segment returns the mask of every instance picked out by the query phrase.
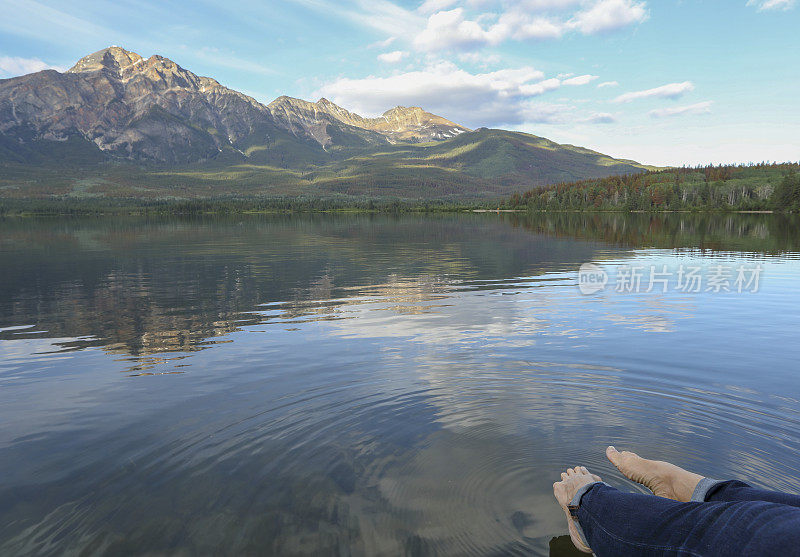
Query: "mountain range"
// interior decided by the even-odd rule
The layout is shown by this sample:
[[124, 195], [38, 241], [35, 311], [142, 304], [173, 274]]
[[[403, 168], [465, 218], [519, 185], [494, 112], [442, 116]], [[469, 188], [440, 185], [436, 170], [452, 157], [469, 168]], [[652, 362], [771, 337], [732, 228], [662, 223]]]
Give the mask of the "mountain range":
[[534, 135], [501, 130], [470, 129], [417, 107], [395, 107], [374, 119], [357, 115], [324, 98], [314, 103], [282, 95], [267, 106], [208, 77], [198, 76], [161, 55], [144, 58], [115, 45], [86, 56], [65, 72], [48, 70], [0, 81], [0, 197], [79, 195], [85, 196], [200, 197], [212, 195], [337, 195], [408, 198], [491, 198], [537, 185], [642, 171], [646, 166], [570, 145], [561, 145]]

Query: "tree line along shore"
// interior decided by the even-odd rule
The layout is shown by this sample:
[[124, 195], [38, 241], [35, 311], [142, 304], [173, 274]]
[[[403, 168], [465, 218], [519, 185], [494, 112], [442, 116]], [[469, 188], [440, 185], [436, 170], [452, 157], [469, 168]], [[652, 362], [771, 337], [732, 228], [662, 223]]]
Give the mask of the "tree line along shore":
[[759, 211], [792, 212], [800, 211], [800, 163], [762, 164], [672, 168], [663, 170], [551, 185], [512, 195], [501, 207], [506, 209], [559, 210], [658, 211]]
[[0, 215], [182, 214], [322, 212], [373, 212], [377, 213], [487, 211], [601, 211], [626, 212], [703, 211], [715, 212], [744, 211], [800, 212], [800, 163], [762, 164], [674, 168], [536, 187], [504, 199], [456, 200], [414, 199], [394, 197], [342, 196], [319, 197], [307, 196], [289, 196], [225, 195], [187, 199], [172, 198], [102, 197], [59, 196], [22, 198], [0, 198]]

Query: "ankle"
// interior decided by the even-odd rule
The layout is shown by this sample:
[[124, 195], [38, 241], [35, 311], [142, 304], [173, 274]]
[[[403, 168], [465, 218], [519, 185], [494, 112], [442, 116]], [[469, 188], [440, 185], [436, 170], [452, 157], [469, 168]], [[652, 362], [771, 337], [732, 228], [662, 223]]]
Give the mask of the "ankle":
[[670, 484], [674, 493], [674, 498], [679, 501], [686, 502], [690, 501], [693, 493], [697, 485], [703, 476], [693, 473], [670, 463], [664, 463], [667, 464], [666, 479]]

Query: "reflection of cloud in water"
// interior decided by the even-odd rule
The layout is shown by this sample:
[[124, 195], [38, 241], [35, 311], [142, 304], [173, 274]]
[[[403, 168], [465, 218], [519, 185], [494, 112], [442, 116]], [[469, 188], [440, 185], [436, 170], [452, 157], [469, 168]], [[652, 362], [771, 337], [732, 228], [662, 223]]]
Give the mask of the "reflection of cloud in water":
[[485, 348], [531, 346], [538, 339], [555, 336], [577, 339], [602, 334], [604, 330], [580, 317], [586, 311], [606, 321], [651, 332], [670, 332], [676, 330], [677, 320], [691, 316], [693, 309], [685, 300], [672, 300], [645, 296], [631, 307], [630, 299], [610, 292], [604, 299], [581, 296], [575, 287], [574, 277], [543, 275], [520, 283], [521, 279], [493, 285], [493, 290], [458, 289], [441, 280], [424, 277], [418, 280], [396, 278], [388, 283], [359, 289], [361, 296], [328, 301], [310, 300], [271, 305], [265, 316], [269, 320], [298, 322], [336, 319], [332, 333], [346, 338], [404, 338], [427, 344], [457, 344], [480, 345]]
[[648, 332], [675, 332], [674, 322], [665, 316], [661, 315], [620, 315], [608, 314], [605, 318], [617, 325], [624, 325], [633, 328], [640, 328]]
[[3, 340], [0, 344], [0, 368], [5, 370], [12, 369], [17, 365], [25, 364], [32, 361], [39, 362], [47, 362], [57, 359], [64, 359], [68, 356], [53, 354], [59, 351], [60, 343], [75, 339], [41, 338], [21, 338], [16, 340]]
[[616, 422], [617, 415], [609, 415], [605, 412], [617, 403], [624, 384], [623, 370], [575, 363], [508, 361], [485, 361], [477, 368], [469, 364], [450, 362], [419, 364], [419, 377], [430, 386], [430, 402], [437, 407], [437, 420], [443, 427], [456, 431], [478, 426], [489, 427], [496, 433], [504, 435], [520, 435], [531, 430], [553, 433], [558, 426], [596, 420], [607, 425]]
[[[520, 290], [509, 296], [498, 296], [496, 292], [487, 290], [455, 290], [445, 282], [424, 277], [420, 280], [394, 280], [385, 284], [360, 289], [367, 297], [336, 300], [329, 304], [322, 302], [283, 304], [274, 304], [270, 309], [274, 311], [270, 317], [279, 321], [328, 319], [334, 316], [340, 318], [332, 324], [332, 334], [346, 338], [400, 338], [428, 344], [467, 345], [480, 345], [486, 348], [504, 346], [530, 346], [539, 335], [563, 334], [548, 324], [547, 314], [563, 299], [539, 290]], [[523, 294], [528, 297], [523, 301], [519, 299]]]
[[[428, 435], [418, 450], [376, 462], [366, 471], [364, 482], [377, 488], [390, 519], [382, 513], [360, 513], [363, 530], [381, 529], [380, 524], [392, 520], [415, 533], [416, 543], [428, 553], [455, 555], [506, 553], [514, 548], [518, 551], [544, 553], [550, 536], [564, 532], [563, 515], [551, 499], [551, 477], [535, 466], [539, 460], [535, 441], [530, 438], [498, 436], [496, 431], [482, 431], [480, 426], [458, 434], [445, 430]], [[376, 523], [372, 528], [363, 523]]]

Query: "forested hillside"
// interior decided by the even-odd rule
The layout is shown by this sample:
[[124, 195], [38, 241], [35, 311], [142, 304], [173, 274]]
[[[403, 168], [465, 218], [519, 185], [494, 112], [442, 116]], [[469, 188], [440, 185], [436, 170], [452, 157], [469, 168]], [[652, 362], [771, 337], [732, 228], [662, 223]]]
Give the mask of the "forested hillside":
[[688, 167], [557, 184], [512, 195], [503, 206], [507, 208], [539, 210], [615, 210], [638, 211], [681, 210], [773, 210], [791, 212], [800, 211], [800, 165], [795, 163], [773, 164], [762, 163], [756, 165]]

